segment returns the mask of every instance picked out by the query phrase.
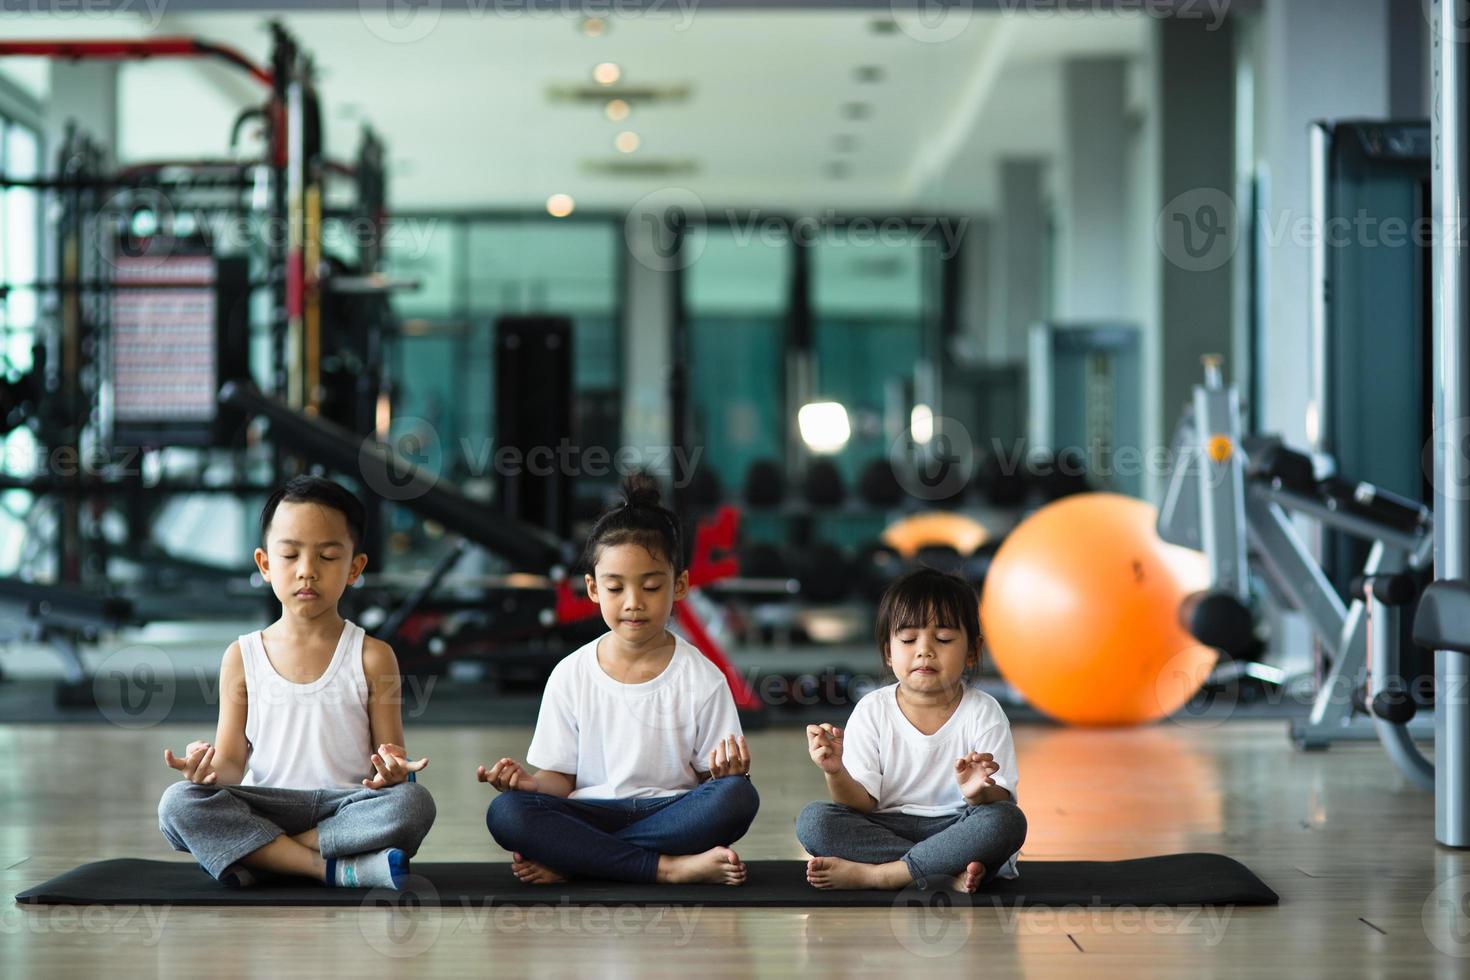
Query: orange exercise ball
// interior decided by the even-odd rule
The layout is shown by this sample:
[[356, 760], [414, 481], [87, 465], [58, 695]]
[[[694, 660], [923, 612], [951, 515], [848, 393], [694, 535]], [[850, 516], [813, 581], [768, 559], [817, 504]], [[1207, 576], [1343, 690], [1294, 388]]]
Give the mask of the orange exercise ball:
[[1068, 497], [1042, 508], [1016, 528], [1000, 547], [990, 566], [980, 612], [985, 640], [1002, 675], [1037, 709], [1064, 723], [1091, 726], [1138, 724], [1163, 717], [1183, 706], [1203, 684], [1218, 658], [1215, 649], [1200, 644], [1179, 624], [1178, 608], [1185, 597], [1208, 586], [1208, 570], [1203, 554], [1162, 542], [1155, 532], [1156, 510], [1145, 502], [1115, 494], [1091, 493]]

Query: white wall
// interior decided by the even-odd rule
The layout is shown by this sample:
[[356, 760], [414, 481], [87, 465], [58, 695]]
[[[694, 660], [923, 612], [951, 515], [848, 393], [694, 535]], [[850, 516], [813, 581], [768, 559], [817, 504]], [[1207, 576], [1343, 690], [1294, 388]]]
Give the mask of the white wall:
[[1350, 117], [1387, 117], [1390, 109], [1390, 56], [1386, 35], [1390, 0], [1293, 0], [1266, 4], [1260, 26], [1259, 129], [1257, 166], [1264, 179], [1263, 221], [1264, 319], [1260, 341], [1261, 360], [1262, 426], [1296, 445], [1309, 445], [1309, 386], [1305, 383], [1311, 369], [1309, 342], [1310, 273], [1309, 126], [1314, 120]]

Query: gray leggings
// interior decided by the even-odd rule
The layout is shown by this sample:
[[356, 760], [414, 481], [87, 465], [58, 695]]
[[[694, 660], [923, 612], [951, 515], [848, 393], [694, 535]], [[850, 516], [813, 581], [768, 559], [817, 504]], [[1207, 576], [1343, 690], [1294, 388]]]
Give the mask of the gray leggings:
[[283, 835], [296, 835], [316, 827], [320, 853], [325, 857], [342, 857], [396, 846], [412, 857], [435, 820], [436, 808], [429, 791], [416, 782], [406, 782], [383, 790], [357, 789], [305, 790], [255, 786], [202, 786], [181, 780], [167, 788], [158, 807], [160, 830], [176, 850], [189, 852], [216, 879], [232, 864]]
[[992, 879], [1025, 841], [1027, 818], [1013, 801], [966, 807], [956, 814], [928, 818], [900, 813], [863, 813], [845, 805], [829, 802], [808, 803], [795, 821], [798, 841], [812, 856], [829, 856], [875, 865], [903, 859], [916, 883], [935, 876], [953, 876], [961, 873], [970, 862], [979, 861], [985, 866], [984, 882]]

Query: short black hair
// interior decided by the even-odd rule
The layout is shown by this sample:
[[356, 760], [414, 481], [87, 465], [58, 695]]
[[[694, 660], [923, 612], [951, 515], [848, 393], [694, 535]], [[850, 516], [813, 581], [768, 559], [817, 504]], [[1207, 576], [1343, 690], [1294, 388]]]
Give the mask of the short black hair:
[[354, 555], [361, 553], [366, 517], [365, 507], [357, 497], [339, 484], [325, 478], [313, 476], [299, 476], [292, 479], [272, 493], [263, 508], [260, 519], [260, 546], [266, 548], [268, 531], [278, 506], [284, 502], [295, 503], [312, 502], [340, 511], [346, 521]]
[[686, 567], [683, 551], [683, 536], [677, 514], [662, 505], [659, 485], [653, 477], [637, 471], [623, 481], [621, 488], [622, 500], [601, 514], [590, 533], [580, 563], [588, 574], [594, 574], [596, 562], [603, 548], [624, 544], [634, 544], [644, 547], [651, 555], [668, 561], [677, 577]]
[[982, 642], [979, 618], [979, 597], [974, 588], [962, 578], [930, 567], [919, 567], [903, 574], [888, 587], [880, 600], [875, 630], [875, 636], [884, 666], [889, 667], [888, 644], [894, 632], [904, 628], [918, 628], [932, 624], [962, 628], [965, 632], [972, 655], [979, 659]]

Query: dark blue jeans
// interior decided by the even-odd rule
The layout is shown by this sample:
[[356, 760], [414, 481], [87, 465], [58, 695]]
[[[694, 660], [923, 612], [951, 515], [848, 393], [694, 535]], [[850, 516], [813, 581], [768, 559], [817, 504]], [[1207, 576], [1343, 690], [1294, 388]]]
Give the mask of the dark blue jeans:
[[635, 882], [654, 882], [659, 856], [694, 854], [732, 844], [746, 833], [757, 812], [760, 797], [749, 779], [738, 775], [708, 780], [689, 792], [661, 797], [629, 799], [574, 799], [533, 792], [508, 791], [494, 798], [487, 812], [487, 826], [497, 844], [566, 876]]

